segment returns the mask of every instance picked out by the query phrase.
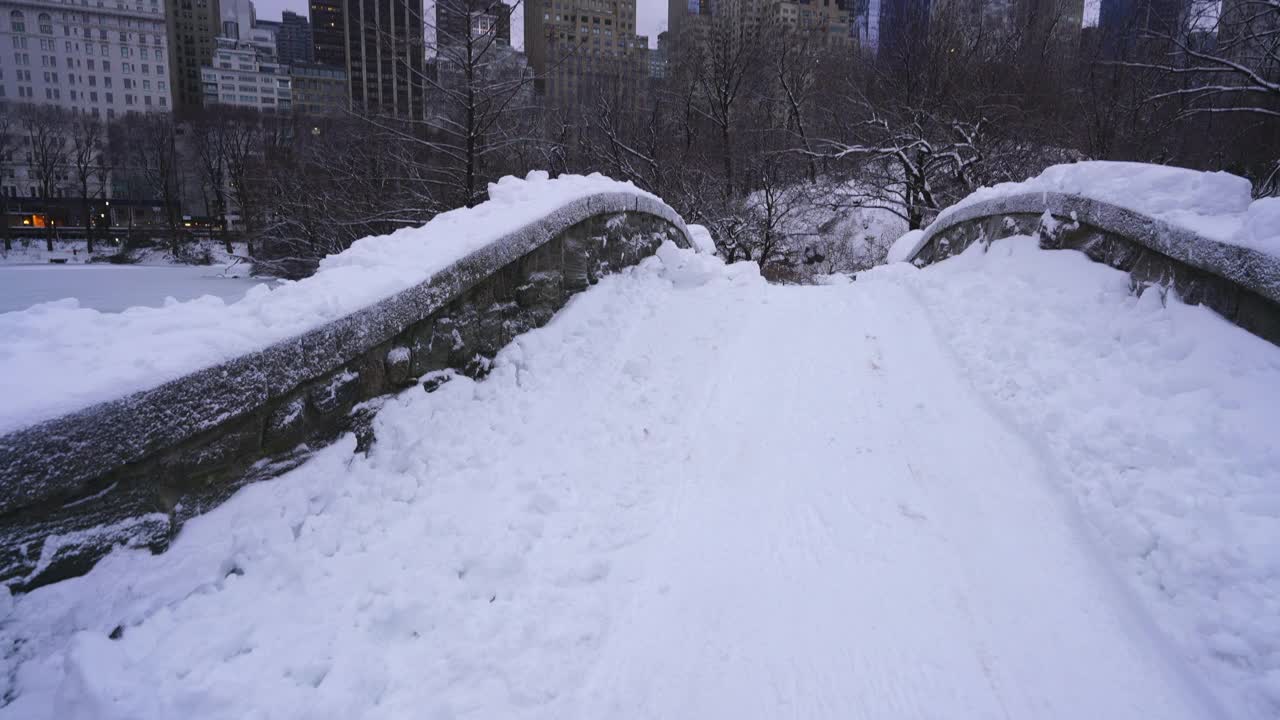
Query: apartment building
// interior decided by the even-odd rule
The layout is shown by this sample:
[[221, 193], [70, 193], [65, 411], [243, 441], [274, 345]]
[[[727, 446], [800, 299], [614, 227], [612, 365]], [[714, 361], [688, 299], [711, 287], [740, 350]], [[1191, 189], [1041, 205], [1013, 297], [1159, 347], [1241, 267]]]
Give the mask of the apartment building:
[[528, 60], [547, 97], [555, 101], [566, 101], [605, 87], [631, 86], [648, 76], [648, 37], [636, 35], [636, 0], [535, 0], [526, 7], [524, 35]]
[[55, 0], [1, 0], [0, 5], [0, 99], [54, 105], [106, 119], [132, 111], [169, 111], [172, 107], [165, 14], [158, 0], [106, 0], [93, 5]]

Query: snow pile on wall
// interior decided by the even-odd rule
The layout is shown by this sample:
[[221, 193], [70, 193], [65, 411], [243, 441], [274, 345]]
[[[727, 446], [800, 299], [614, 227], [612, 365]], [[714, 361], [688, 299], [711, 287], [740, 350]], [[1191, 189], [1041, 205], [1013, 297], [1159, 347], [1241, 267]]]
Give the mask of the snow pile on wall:
[[708, 229], [702, 225], [690, 224], [687, 228], [691, 241], [695, 249], [699, 252], [714, 255], [717, 251], [714, 241]]
[[1280, 199], [1272, 198], [1251, 201], [1251, 186], [1248, 180], [1225, 172], [1203, 172], [1183, 168], [1130, 162], [1091, 161], [1051, 166], [1038, 176], [1021, 182], [1012, 182], [981, 188], [939, 214], [939, 221], [961, 208], [981, 202], [1025, 193], [1048, 192], [1076, 195], [1119, 206], [1187, 229], [1212, 239], [1280, 256]]
[[908, 262], [922, 246], [924, 238], [924, 230], [916, 229], [905, 233], [892, 244], [887, 254], [886, 263]]
[[423, 282], [466, 255], [586, 197], [602, 193], [622, 193], [662, 201], [627, 182], [618, 182], [600, 175], [548, 177], [547, 173], [534, 171], [524, 179], [507, 177], [489, 186], [489, 202], [440, 214], [424, 226], [402, 229], [388, 235], [361, 239], [342, 253], [325, 258], [314, 276], [271, 289], [259, 285], [233, 304], [208, 295], [188, 302], [168, 302], [161, 308], [131, 308], [120, 313], [104, 313], [82, 307], [73, 299], [37, 305], [24, 311], [0, 314], [0, 398], [0, 433], [152, 387], [311, 330]]

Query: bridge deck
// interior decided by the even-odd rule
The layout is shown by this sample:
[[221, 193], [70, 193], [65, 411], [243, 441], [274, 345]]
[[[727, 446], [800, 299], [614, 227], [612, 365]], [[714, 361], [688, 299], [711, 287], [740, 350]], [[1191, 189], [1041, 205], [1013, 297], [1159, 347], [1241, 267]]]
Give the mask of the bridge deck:
[[[187, 528], [165, 556], [118, 552], [88, 575], [20, 597], [0, 632], [24, 642], [9, 657], [12, 702], [0, 717], [117, 717], [736, 718], [1266, 718], [1275, 707], [1263, 667], [1277, 659], [1276, 598], [1265, 548], [1277, 543], [1277, 455], [1260, 426], [1274, 418], [1280, 350], [1200, 310], [1127, 298], [1115, 272], [1014, 240], [995, 245], [1011, 257], [961, 258], [922, 272], [901, 268], [871, 274], [848, 286], [769, 287], [750, 274], [673, 252], [582, 294], [548, 327], [519, 338], [483, 383], [456, 378], [431, 395], [411, 389], [382, 407], [373, 452], [353, 459], [349, 442], [329, 448], [291, 475], [251, 487]], [[1185, 443], [1203, 424], [1228, 428], [1234, 442]], [[1190, 393], [1199, 416], [1183, 416]]]

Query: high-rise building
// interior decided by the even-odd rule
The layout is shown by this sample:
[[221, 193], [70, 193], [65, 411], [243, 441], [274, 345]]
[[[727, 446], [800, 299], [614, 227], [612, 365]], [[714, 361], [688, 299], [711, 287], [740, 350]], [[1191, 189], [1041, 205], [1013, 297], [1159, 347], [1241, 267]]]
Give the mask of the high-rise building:
[[511, 19], [512, 7], [501, 0], [435, 0], [435, 32], [437, 45], [457, 44], [468, 36], [479, 37], [493, 33], [497, 42], [507, 46], [511, 46]]
[[83, 5], [71, 6], [55, 0], [1, 0], [0, 5], [0, 41], [6, 51], [0, 54], [0, 97], [20, 102], [55, 105], [108, 120], [131, 111], [170, 111], [172, 106], [165, 18], [158, 0], [131, 0], [114, 3], [112, 8]]
[[200, 107], [203, 100], [203, 82], [201, 76], [201, 67], [209, 62], [216, 49], [216, 39], [221, 33], [221, 13], [220, 0], [166, 0], [166, 13], [171, 84], [175, 109], [181, 111]]
[[647, 56], [639, 51], [647, 45], [647, 39], [636, 35], [636, 0], [619, 0], [607, 3], [590, 0], [535, 0], [526, 6], [524, 29], [525, 48], [529, 63], [548, 97], [557, 101], [565, 101], [605, 87], [633, 87], [643, 77], [648, 75]]
[[215, 53], [210, 62], [202, 68], [203, 102], [206, 107], [218, 105], [252, 108], [257, 110], [287, 112], [292, 110], [292, 94], [289, 68], [275, 61], [274, 54], [265, 50], [261, 45], [229, 37], [218, 37]]
[[310, 4], [310, 12], [313, 58], [316, 63], [343, 68], [345, 73], [347, 46], [344, 18], [344, 0], [312, 0]]
[[314, 63], [314, 52], [311, 25], [307, 18], [291, 11], [283, 11], [282, 19], [276, 32], [276, 43], [278, 60], [283, 64], [290, 65], [297, 63]]
[[424, 26], [421, 0], [344, 0], [342, 24], [345, 34], [345, 64], [352, 107], [360, 110], [387, 114], [397, 117], [421, 117], [423, 112], [424, 86]]
[[289, 68], [292, 80], [293, 106], [295, 113], [302, 115], [318, 115], [337, 114], [346, 110], [348, 106], [348, 85], [345, 70], [331, 66], [309, 63], [294, 63]]
[[1101, 0], [1098, 26], [1101, 39], [1101, 51], [1104, 56], [1114, 58], [1127, 56], [1137, 51], [1141, 45], [1151, 43], [1153, 35], [1167, 35], [1180, 36], [1186, 29], [1186, 16], [1189, 0]]
[[673, 42], [679, 43], [682, 34], [688, 31], [697, 17], [711, 15], [712, 0], [668, 0], [668, 31]]
[[884, 58], [893, 58], [908, 52], [914, 47], [918, 47], [921, 39], [928, 35], [930, 22], [931, 0], [880, 0], [877, 37], [877, 56]]
[[765, 20], [794, 32], [806, 33], [821, 40], [824, 45], [847, 46], [851, 41], [850, 19], [849, 14], [838, 0], [764, 0], [760, 7]]
[[850, 13], [851, 36], [854, 46], [863, 52], [872, 55], [877, 51], [879, 40], [879, 17], [881, 0], [852, 0], [846, 5]]

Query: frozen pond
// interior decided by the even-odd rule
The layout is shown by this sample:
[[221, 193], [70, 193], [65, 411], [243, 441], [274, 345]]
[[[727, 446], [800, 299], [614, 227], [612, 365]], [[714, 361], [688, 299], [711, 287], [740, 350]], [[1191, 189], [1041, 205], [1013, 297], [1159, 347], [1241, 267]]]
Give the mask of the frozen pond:
[[205, 295], [214, 295], [228, 302], [239, 300], [252, 286], [270, 281], [257, 278], [225, 277], [222, 265], [204, 266], [76, 265], [0, 265], [0, 312], [23, 310], [35, 304], [76, 297], [81, 306], [105, 312], [118, 312], [133, 306], [161, 307], [168, 296], [182, 302]]

